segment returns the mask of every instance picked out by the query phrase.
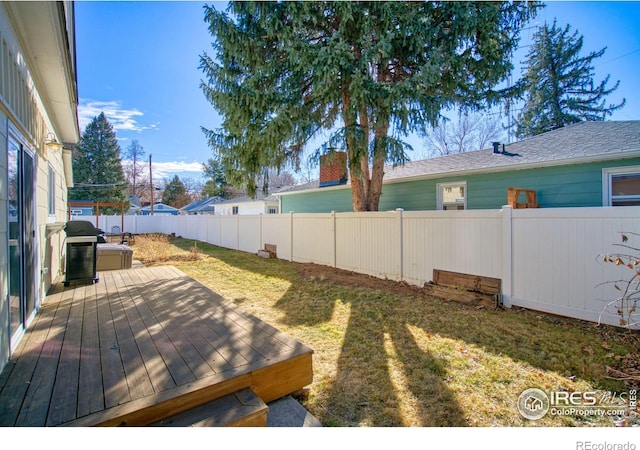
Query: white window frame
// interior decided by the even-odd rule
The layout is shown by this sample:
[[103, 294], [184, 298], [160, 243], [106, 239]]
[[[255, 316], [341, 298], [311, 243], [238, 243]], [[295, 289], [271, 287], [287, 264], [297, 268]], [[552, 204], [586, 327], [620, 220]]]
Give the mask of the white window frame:
[[[632, 174], [636, 173], [640, 175], [640, 166], [626, 166], [624, 167], [620, 167], [606, 168], [602, 169], [603, 175], [602, 179], [603, 185], [603, 195], [602, 206], [612, 206], [612, 178], [617, 175]], [[640, 199], [640, 196], [631, 196], [628, 198], [636, 198]]]
[[438, 183], [436, 186], [437, 192], [437, 210], [444, 210], [443, 207], [444, 206], [443, 193], [444, 189], [450, 187], [457, 187], [462, 186], [464, 189], [464, 196], [463, 209], [466, 210], [467, 208], [467, 194], [468, 194], [466, 181], [459, 181], [457, 182]]

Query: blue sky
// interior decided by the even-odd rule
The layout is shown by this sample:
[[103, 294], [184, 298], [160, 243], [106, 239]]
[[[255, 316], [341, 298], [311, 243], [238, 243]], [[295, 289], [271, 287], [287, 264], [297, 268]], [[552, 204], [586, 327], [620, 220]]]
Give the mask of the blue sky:
[[[175, 173], [182, 178], [200, 179], [201, 165], [212, 155], [200, 127], [217, 128], [220, 119], [199, 88], [202, 73], [198, 68], [200, 55], [204, 52], [211, 54], [211, 37], [204, 22], [203, 3], [193, 1], [129, 2], [77, 1], [76, 6], [76, 32], [80, 126], [82, 131], [91, 118], [104, 111], [114, 128], [124, 151], [135, 138], [145, 150], [147, 159], [152, 154], [154, 179], [172, 178]], [[608, 98], [614, 104], [626, 97], [627, 105], [613, 115], [612, 120], [640, 120], [640, 93], [638, 87], [638, 71], [640, 67], [640, 32], [636, 31], [640, 18], [640, 2], [587, 2], [581, 1], [559, 2], [549, 2], [530, 26], [551, 22], [556, 18], [560, 27], [569, 24], [584, 37], [583, 55], [607, 46], [604, 56], [595, 61], [595, 82], [611, 74], [610, 86], [620, 79], [620, 88]], [[522, 33], [522, 48], [515, 56], [516, 63], [525, 59], [528, 43], [534, 29]], [[227, 3], [211, 3], [220, 9]], [[415, 148], [421, 141], [411, 141]], [[520, 71], [516, 70], [513, 77], [520, 76]]]

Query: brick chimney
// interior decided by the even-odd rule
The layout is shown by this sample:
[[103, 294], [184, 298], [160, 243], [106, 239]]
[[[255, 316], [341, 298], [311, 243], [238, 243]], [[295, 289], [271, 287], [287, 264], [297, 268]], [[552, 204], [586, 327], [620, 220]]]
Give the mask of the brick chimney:
[[320, 181], [319, 186], [322, 187], [344, 184], [347, 182], [347, 158], [345, 152], [340, 152], [332, 151], [320, 157]]

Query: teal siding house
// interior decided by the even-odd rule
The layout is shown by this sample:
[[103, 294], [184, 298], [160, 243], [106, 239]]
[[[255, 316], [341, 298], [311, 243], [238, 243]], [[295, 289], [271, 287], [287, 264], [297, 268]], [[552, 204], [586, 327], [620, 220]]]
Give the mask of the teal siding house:
[[[497, 209], [508, 203], [507, 190], [511, 187], [535, 190], [537, 204], [542, 208], [640, 205], [640, 121], [620, 121], [616, 122], [582, 122], [506, 145], [495, 143], [493, 148], [411, 162], [394, 168], [390, 166], [385, 169], [384, 185], [379, 206], [380, 211], [402, 208], [408, 210]], [[350, 183], [320, 188], [317, 181], [303, 185], [294, 186], [278, 192], [282, 213], [339, 212], [352, 211]]]

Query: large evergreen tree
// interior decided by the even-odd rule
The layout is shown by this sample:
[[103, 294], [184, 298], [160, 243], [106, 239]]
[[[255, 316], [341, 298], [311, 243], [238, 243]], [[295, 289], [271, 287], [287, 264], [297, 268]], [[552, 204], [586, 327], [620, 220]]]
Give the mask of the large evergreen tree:
[[624, 100], [618, 104], [606, 104], [606, 97], [618, 88], [619, 80], [612, 88], [606, 88], [610, 77], [608, 76], [596, 86], [594, 82], [593, 61], [604, 54], [606, 47], [596, 52], [592, 52], [585, 56], [580, 55], [583, 44], [583, 37], [576, 32], [571, 33], [569, 24], [563, 29], [558, 28], [555, 21], [550, 28], [547, 23], [534, 34], [534, 42], [527, 56], [524, 79], [525, 95], [524, 107], [516, 122], [516, 134], [519, 138], [528, 137], [582, 121], [601, 121], [625, 104]]
[[[69, 196], [70, 200], [88, 200], [96, 202], [107, 202], [122, 203], [126, 202], [127, 183], [124, 176], [120, 158], [121, 150], [114, 131], [103, 112], [87, 125], [78, 144], [73, 153], [73, 166], [74, 188], [70, 189]], [[112, 210], [120, 212], [119, 207]], [[106, 209], [101, 211], [110, 212]]]
[[207, 162], [203, 164], [203, 174], [206, 181], [202, 191], [202, 196], [206, 198], [216, 196], [227, 199], [232, 197], [234, 193], [232, 187], [228, 184], [224, 168], [221, 162], [210, 157]]
[[205, 130], [214, 153], [223, 164], [230, 182], [244, 185], [250, 194], [267, 182], [269, 169], [281, 169], [289, 163], [297, 167], [305, 145], [320, 132], [336, 131], [325, 147], [340, 147], [347, 151], [354, 210], [377, 210], [382, 188], [384, 163], [400, 164], [407, 160], [408, 146], [401, 141], [409, 132], [421, 130], [426, 122], [436, 124], [444, 107], [459, 105], [473, 109], [499, 101], [504, 93], [495, 88], [512, 70], [511, 55], [517, 44], [520, 26], [533, 15], [540, 4], [521, 2], [241, 2], [231, 3], [225, 13], [206, 6], [205, 17], [214, 40], [214, 56], [203, 55], [200, 63], [207, 80], [202, 83], [204, 94], [224, 118], [219, 130]]
[[176, 208], [180, 208], [190, 203], [191, 199], [187, 192], [184, 184], [176, 174], [171, 181], [166, 184], [162, 197], [162, 202], [168, 205]]

